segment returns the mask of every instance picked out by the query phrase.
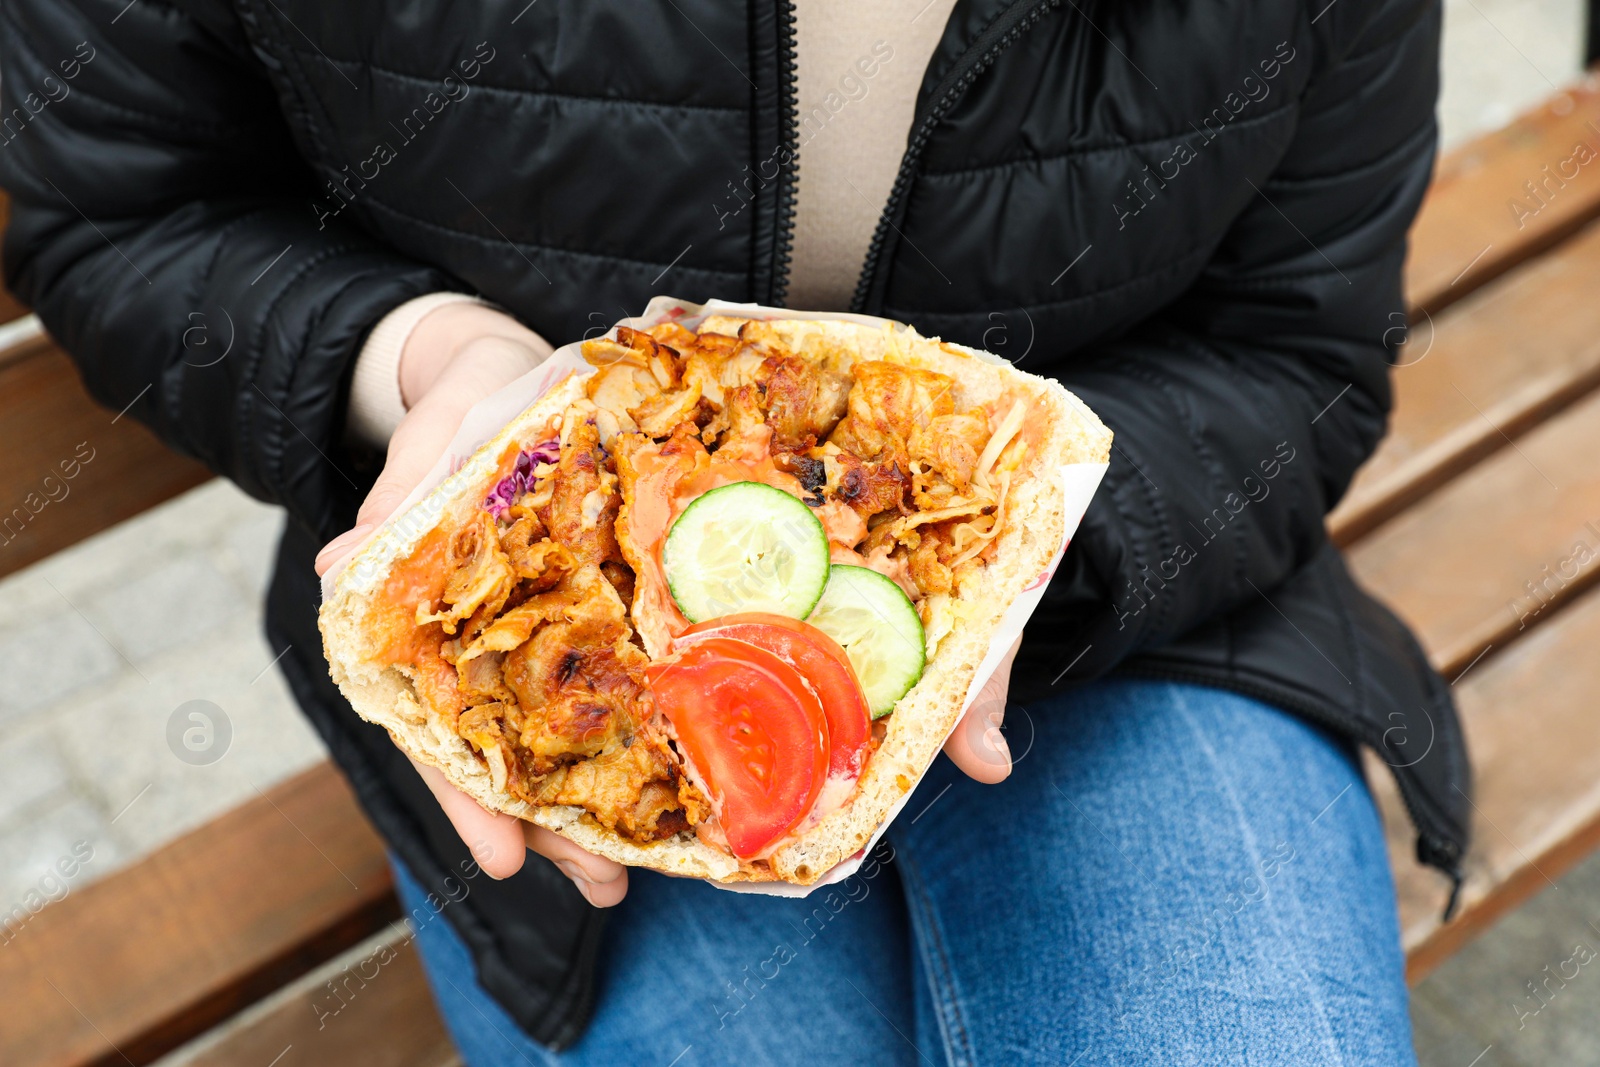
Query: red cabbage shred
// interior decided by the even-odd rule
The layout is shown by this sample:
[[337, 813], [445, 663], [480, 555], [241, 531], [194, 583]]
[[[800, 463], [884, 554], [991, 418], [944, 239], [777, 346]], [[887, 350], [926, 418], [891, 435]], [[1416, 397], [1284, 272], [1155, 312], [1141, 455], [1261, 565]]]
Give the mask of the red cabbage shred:
[[534, 486], [534, 471], [539, 463], [557, 463], [560, 453], [559, 439], [552, 439], [520, 452], [517, 458], [513, 472], [499, 482], [485, 499], [484, 507], [498, 521], [507, 509], [525, 492], [530, 491]]

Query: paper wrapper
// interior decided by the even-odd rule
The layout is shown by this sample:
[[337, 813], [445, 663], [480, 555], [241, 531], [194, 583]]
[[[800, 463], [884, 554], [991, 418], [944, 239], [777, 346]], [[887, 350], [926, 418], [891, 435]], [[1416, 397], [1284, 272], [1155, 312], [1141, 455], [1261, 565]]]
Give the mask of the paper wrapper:
[[[480, 401], [468, 411], [453, 441], [431, 470], [395, 511], [401, 517], [430, 491], [466, 463], [475, 452], [520, 413], [570, 374], [588, 375], [595, 370], [581, 355], [581, 341], [558, 348], [542, 365]], [[1045, 570], [1009, 605], [965, 697], [963, 711], [969, 708], [1042, 599], [1042, 595], [1106, 470], [1106, 463], [1064, 464], [1060, 469], [1065, 521], [1062, 542]], [[641, 330], [672, 320], [693, 331], [708, 315], [719, 314], [756, 319], [814, 319], [841, 320], [881, 328], [888, 320], [871, 316], [842, 313], [807, 312], [715, 300], [700, 305], [660, 295], [650, 301], [643, 314], [617, 323]], [[854, 874], [916, 791], [907, 790], [860, 853], [839, 864], [810, 886], [779, 883], [711, 883], [727, 891], [802, 898], [823, 887], [839, 882]], [[349, 555], [322, 578], [322, 592], [326, 600]], [[987, 362], [1003, 365], [1005, 361], [991, 353], [962, 347], [962, 351]]]

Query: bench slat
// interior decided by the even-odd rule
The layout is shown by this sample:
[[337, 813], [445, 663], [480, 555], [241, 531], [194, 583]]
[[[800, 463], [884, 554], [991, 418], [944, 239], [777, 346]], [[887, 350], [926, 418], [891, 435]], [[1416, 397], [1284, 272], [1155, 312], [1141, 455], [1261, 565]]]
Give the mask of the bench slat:
[[[3, 281], [0, 281], [0, 324], [8, 323], [26, 314], [27, 310], [5, 287]], [[4, 191], [0, 189], [0, 233], [4, 232], [9, 222], [9, 197]]]
[[27, 314], [27, 309], [10, 293], [0, 284], [0, 323], [10, 322]]
[[1408, 977], [1416, 982], [1497, 918], [1549, 885], [1600, 844], [1600, 715], [1595, 714], [1595, 695], [1600, 689], [1600, 590], [1592, 590], [1506, 651], [1486, 659], [1455, 686], [1476, 774], [1473, 837], [1459, 915], [1447, 926], [1438, 921], [1447, 894], [1443, 877], [1414, 863], [1414, 835], [1387, 771], [1375, 768], [1368, 775], [1383, 811], [1400, 902], [1403, 940], [1408, 953]]
[[[458, 1067], [460, 1062], [437, 1014], [408, 927], [399, 922], [321, 966], [162, 1062], [161, 1067], [316, 1067], [327, 1064], [358, 1064], [362, 1067]], [[446, 921], [436, 915], [423, 921]]]
[[0, 367], [13, 363], [51, 347], [51, 341], [36, 315], [27, 314], [0, 325]]
[[[1600, 213], [1600, 80], [1590, 75], [1499, 131], [1491, 132], [1450, 153], [1441, 162], [1410, 237], [1411, 250], [1406, 267], [1406, 293], [1413, 308], [1435, 312], [1566, 237]], [[1581, 163], [1580, 143], [1593, 155]]]
[[101, 1063], [148, 1062], [373, 933], [394, 919], [397, 910], [384, 851], [336, 769], [324, 763], [272, 789], [129, 867], [67, 896], [9, 932], [10, 942], [0, 947], [0, 989], [6, 990], [5, 1025], [0, 1028], [0, 1062], [10, 1067], [63, 1067]]
[[1600, 385], [1600, 302], [1592, 298], [1596, 278], [1600, 278], [1600, 225], [1593, 225], [1569, 242], [1499, 280], [1425, 325], [1415, 327], [1401, 364], [1394, 372], [1395, 411], [1388, 437], [1358, 473], [1346, 497], [1328, 519], [1334, 541], [1346, 545], [1571, 402]]
[[211, 474], [200, 464], [171, 452], [138, 422], [96, 405], [84, 391], [73, 363], [54, 347], [0, 365], [0, 488], [0, 577], [150, 508], [206, 480]]
[[1600, 395], [1595, 393], [1422, 501], [1357, 544], [1347, 555], [1355, 576], [1413, 625], [1433, 663], [1448, 678], [1455, 676], [1488, 647], [1511, 641], [1600, 576], [1600, 427]]

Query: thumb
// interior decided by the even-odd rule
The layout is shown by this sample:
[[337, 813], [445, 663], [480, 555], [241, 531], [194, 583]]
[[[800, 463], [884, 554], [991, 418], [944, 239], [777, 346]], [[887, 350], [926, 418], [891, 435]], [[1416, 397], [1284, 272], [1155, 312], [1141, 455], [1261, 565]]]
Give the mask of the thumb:
[[526, 845], [520, 821], [511, 815], [487, 811], [468, 795], [455, 787], [440, 770], [412, 759], [412, 764], [436, 798], [444, 812], [481, 869], [497, 880], [509, 877], [522, 868], [526, 853]]
[[526, 344], [501, 337], [483, 337], [464, 345], [418, 402], [412, 406], [391, 437], [383, 470], [358, 511], [355, 526], [326, 544], [316, 556], [315, 569], [320, 577], [357, 549], [391, 515], [433, 467], [459, 429], [463, 418], [475, 403], [535, 367], [544, 356]]
[[319, 577], [325, 575], [340, 560], [351, 553], [364, 541], [374, 528], [373, 523], [362, 523], [341, 534], [323, 547], [315, 557], [314, 570]]
[[314, 565], [317, 575], [323, 575], [357, 550], [384, 520], [388, 519], [433, 466], [450, 442], [472, 401], [462, 396], [452, 397], [431, 393], [405, 416], [391, 438], [384, 468], [358, 510], [355, 525], [326, 544], [317, 554]]
[[1020, 635], [980, 690], [978, 696], [964, 714], [944, 747], [945, 754], [967, 775], [984, 784], [997, 784], [1009, 776], [1012, 764], [1010, 750], [1000, 729], [1004, 716], [1009, 687], [1009, 674], [1021, 640]]
[[455, 435], [465, 415], [475, 403], [534, 368], [543, 358], [526, 344], [493, 336], [475, 339], [462, 347], [429, 389], [411, 408], [391, 438], [384, 468], [357, 514], [357, 526], [378, 524], [387, 519], [431, 469]]

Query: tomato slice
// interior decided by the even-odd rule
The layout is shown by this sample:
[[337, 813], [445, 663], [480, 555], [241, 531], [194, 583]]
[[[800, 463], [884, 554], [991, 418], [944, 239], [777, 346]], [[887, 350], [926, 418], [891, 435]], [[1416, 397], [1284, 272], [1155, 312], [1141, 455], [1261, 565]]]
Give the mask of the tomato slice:
[[770, 613], [743, 613], [718, 617], [690, 628], [677, 639], [679, 648], [709, 637], [739, 640], [771, 652], [799, 671], [819, 695], [827, 719], [830, 742], [829, 775], [858, 777], [868, 751], [871, 727], [868, 705], [846, 653], [830, 636], [802, 621]]
[[798, 825], [813, 808], [827, 775], [829, 746], [827, 721], [820, 700], [796, 669], [772, 653], [745, 642], [712, 637], [692, 643], [676, 660], [652, 666], [645, 672], [658, 707], [673, 726], [685, 756], [720, 803], [720, 821], [733, 854], [742, 858], [752, 857]]

